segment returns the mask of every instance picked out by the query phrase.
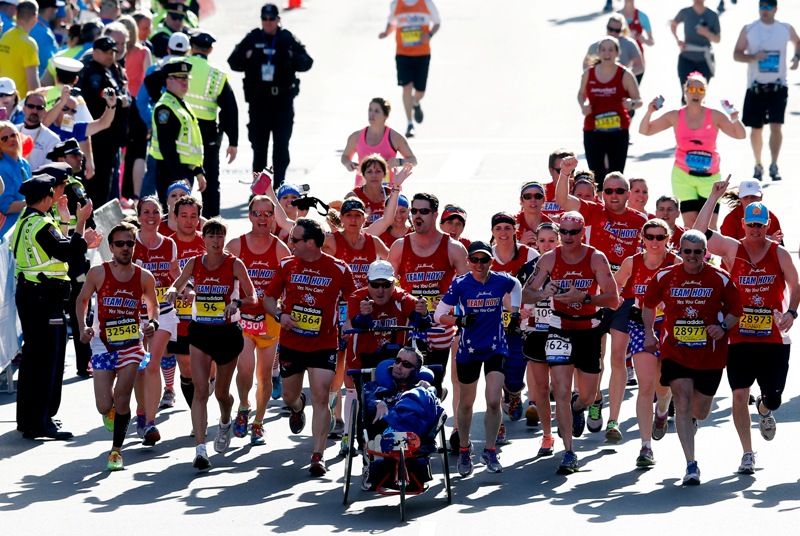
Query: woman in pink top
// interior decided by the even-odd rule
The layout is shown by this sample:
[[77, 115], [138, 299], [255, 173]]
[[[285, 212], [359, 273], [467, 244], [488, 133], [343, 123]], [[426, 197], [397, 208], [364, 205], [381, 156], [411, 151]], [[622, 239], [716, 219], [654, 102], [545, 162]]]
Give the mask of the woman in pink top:
[[[369, 127], [352, 133], [348, 138], [341, 160], [342, 164], [351, 172], [356, 171], [355, 187], [362, 186], [365, 182], [363, 177], [358, 172], [360, 162], [369, 155], [377, 153], [385, 159], [390, 168], [401, 167], [405, 164], [417, 165], [417, 160], [410, 148], [405, 137], [398, 132], [385, 125], [391, 111], [390, 102], [382, 98], [373, 98], [369, 105], [368, 116]], [[387, 176], [384, 180], [386, 187], [390, 182], [390, 176]], [[354, 155], [358, 155], [358, 163], [352, 160]], [[403, 158], [397, 158], [398, 152]]]
[[[670, 127], [674, 129], [677, 143], [672, 178], [673, 193], [680, 201], [680, 209], [686, 228], [692, 227], [699, 211], [708, 197], [716, 181], [720, 180], [720, 158], [716, 148], [718, 130], [735, 139], [744, 139], [746, 135], [745, 126], [738, 120], [739, 112], [731, 106], [729, 116], [722, 112], [703, 106], [708, 81], [698, 72], [693, 72], [688, 76], [684, 86], [684, 93], [687, 104], [683, 108], [667, 112], [659, 118], [651, 121], [652, 113], [657, 110], [658, 97], [651, 102], [640, 124], [639, 133], [648, 136], [661, 132]], [[719, 205], [716, 205], [711, 226], [716, 228]]]
[[139, 39], [139, 35], [137, 22], [130, 16], [124, 15], [118, 19], [128, 30], [129, 35], [126, 47], [127, 51], [126, 55], [125, 64], [126, 73], [128, 77], [128, 88], [131, 95], [136, 96], [143, 81], [145, 73], [152, 64], [152, 56], [149, 49], [142, 45]]

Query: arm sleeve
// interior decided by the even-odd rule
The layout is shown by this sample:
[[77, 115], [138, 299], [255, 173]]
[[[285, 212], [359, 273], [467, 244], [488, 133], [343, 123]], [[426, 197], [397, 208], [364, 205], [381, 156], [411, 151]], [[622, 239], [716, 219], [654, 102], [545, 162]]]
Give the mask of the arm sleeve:
[[149, 131], [152, 127], [152, 103], [149, 91], [148, 90], [146, 84], [142, 84], [138, 93], [135, 99], [137, 110], [140, 116]]
[[521, 302], [522, 288], [520, 283], [517, 279], [512, 277], [513, 283], [513, 287], [510, 292], [511, 306], [514, 307], [521, 307]]
[[234, 93], [230, 85], [229, 81], [226, 81], [217, 100], [220, 109], [219, 120], [220, 128], [228, 138], [230, 146], [238, 147], [238, 108]]
[[453, 309], [453, 305], [448, 304], [442, 299], [438, 304], [436, 309], [434, 313], [434, 321], [439, 324], [442, 316], [450, 313]]

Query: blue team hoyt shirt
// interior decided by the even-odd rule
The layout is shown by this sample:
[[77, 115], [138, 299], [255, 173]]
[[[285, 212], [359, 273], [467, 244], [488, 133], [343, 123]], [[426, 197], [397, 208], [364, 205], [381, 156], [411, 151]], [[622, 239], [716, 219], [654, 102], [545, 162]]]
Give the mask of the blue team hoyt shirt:
[[487, 283], [478, 282], [470, 273], [455, 278], [442, 300], [447, 305], [460, 307], [461, 314], [475, 313], [478, 317], [472, 327], [463, 329], [461, 336], [456, 357], [456, 362], [484, 361], [496, 354], [508, 355], [508, 348], [502, 319], [503, 307], [503, 297], [515, 287], [515, 280], [510, 274], [491, 272]]

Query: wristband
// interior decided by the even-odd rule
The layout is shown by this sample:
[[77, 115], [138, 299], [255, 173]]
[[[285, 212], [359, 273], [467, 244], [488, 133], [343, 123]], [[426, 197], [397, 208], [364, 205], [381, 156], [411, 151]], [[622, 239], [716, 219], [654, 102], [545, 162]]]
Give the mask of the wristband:
[[403, 166], [404, 164], [404, 159], [400, 158], [399, 160], [398, 158], [398, 164], [399, 166]]
[[116, 104], [113, 106], [108, 106], [107, 104], [106, 108], [109, 109], [114, 109], [118, 106]]
[[236, 303], [237, 308], [241, 309], [242, 304], [242, 300], [238, 298], [233, 298], [231, 301], [231, 303]]
[[173, 286], [171, 286], [167, 289], [167, 293], [176, 293], [177, 295], [178, 291], [177, 288]]
[[280, 311], [273, 316], [273, 317], [276, 322], [280, 323], [282, 315], [284, 314], [283, 311]]
[[156, 331], [158, 331], [160, 325], [157, 319], [152, 319], [150, 321], [149, 319], [149, 324], [153, 325]]

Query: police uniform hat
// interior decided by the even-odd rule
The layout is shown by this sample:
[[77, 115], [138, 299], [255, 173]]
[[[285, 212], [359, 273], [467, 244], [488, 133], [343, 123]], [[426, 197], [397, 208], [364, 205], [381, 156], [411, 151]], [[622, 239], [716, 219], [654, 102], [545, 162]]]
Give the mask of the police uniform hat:
[[165, 77], [173, 76], [188, 77], [192, 69], [192, 64], [182, 59], [174, 60], [167, 63], [162, 67], [162, 72]]
[[279, 10], [276, 4], [268, 3], [261, 8], [261, 18], [270, 17], [279, 17]]
[[19, 193], [26, 197], [26, 199], [34, 199], [41, 200], [51, 193], [56, 181], [54, 177], [48, 174], [39, 174], [23, 182], [19, 188]]
[[188, 9], [187, 5], [175, 2], [173, 3], [166, 3], [166, 12], [168, 13], [181, 15], [185, 17]]
[[190, 33], [190, 41], [192, 45], [197, 46], [201, 48], [210, 48], [216, 41], [215, 36], [210, 32], [198, 29]]
[[116, 47], [116, 43], [112, 37], [108, 36], [101, 36], [96, 39], [93, 43], [93, 48], [106, 52], [110, 51], [119, 52]]
[[72, 172], [72, 168], [67, 162], [53, 162], [38, 167], [33, 173], [33, 176], [46, 175], [52, 176], [55, 180], [54, 186], [58, 186], [67, 182]]
[[75, 138], [71, 138], [58, 144], [46, 155], [47, 159], [54, 161], [69, 154], [75, 154], [82, 153], [78, 142]]
[[69, 72], [77, 74], [84, 68], [84, 64], [80, 61], [73, 58], [66, 57], [62, 56], [58, 56], [53, 58], [53, 62], [56, 69], [62, 71]]

